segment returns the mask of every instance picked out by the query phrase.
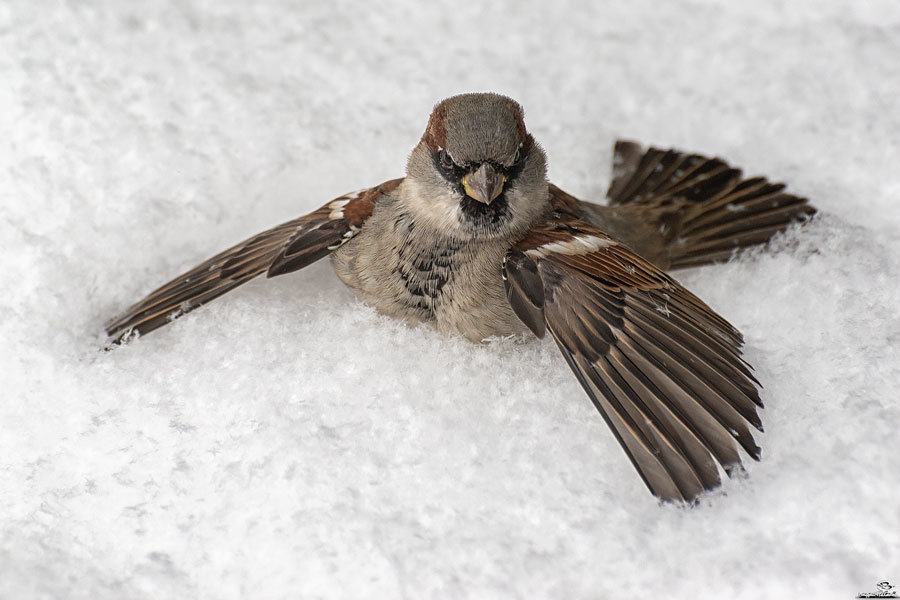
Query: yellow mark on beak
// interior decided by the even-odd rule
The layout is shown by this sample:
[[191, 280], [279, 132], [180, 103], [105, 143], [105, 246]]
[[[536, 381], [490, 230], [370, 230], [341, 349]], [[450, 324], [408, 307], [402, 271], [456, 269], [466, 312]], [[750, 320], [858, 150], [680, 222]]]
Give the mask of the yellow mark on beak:
[[468, 196], [478, 201], [488, 205], [502, 193], [504, 185], [507, 180], [506, 176], [500, 173], [487, 163], [483, 163], [475, 172], [467, 174], [462, 178], [462, 181], [465, 192]]

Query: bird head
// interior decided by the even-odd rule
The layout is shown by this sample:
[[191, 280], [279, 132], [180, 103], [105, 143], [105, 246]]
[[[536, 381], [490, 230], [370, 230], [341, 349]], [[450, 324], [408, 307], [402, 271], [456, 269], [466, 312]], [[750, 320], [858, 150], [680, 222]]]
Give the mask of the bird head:
[[491, 93], [473, 93], [455, 96], [442, 101], [433, 110], [422, 138], [411, 154], [407, 167], [407, 201], [415, 216], [456, 237], [490, 238], [524, 232], [548, 209], [548, 185], [546, 181], [546, 156], [525, 128], [523, 111], [520, 105], [508, 97]]

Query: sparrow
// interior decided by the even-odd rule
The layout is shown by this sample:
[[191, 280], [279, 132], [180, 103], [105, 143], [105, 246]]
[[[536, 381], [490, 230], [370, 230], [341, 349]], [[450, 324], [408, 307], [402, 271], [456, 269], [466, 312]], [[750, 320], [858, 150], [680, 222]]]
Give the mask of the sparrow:
[[213, 257], [156, 290], [106, 325], [112, 344], [120, 344], [158, 328], [262, 274], [270, 277], [291, 273], [329, 255], [337, 276], [365, 302], [384, 314], [413, 323], [429, 323], [440, 332], [478, 342], [490, 337], [526, 333], [542, 338], [549, 334], [652, 494], [665, 501], [690, 501], [721, 484], [720, 470], [729, 475], [742, 470], [741, 450], [756, 461], [761, 455], [750, 428], [761, 431], [759, 383], [742, 355], [743, 334], [665, 271], [728, 261], [739, 250], [762, 244], [797, 221], [806, 221], [816, 212], [806, 199], [785, 192], [785, 185], [747, 177], [721, 159], [619, 141], [615, 143], [613, 173], [606, 206], [580, 200], [548, 182], [546, 154], [526, 128], [522, 106], [510, 98], [492, 93], [470, 93], [444, 99], [431, 112], [424, 134], [409, 156], [405, 177], [336, 198], [311, 213], [269, 229]]

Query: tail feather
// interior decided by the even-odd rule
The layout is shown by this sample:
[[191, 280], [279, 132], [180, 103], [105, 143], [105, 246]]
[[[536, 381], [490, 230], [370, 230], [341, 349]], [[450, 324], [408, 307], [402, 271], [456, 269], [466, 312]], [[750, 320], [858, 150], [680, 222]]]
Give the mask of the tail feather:
[[614, 174], [607, 196], [611, 206], [646, 206], [658, 221], [654, 224], [664, 239], [671, 263], [670, 268], [697, 266], [728, 260], [738, 250], [766, 243], [773, 236], [795, 223], [807, 220], [817, 212], [806, 199], [786, 192], [784, 184], [768, 182], [764, 177], [743, 178], [742, 172], [721, 159], [656, 148], [645, 149], [635, 142], [618, 141], [615, 146]]

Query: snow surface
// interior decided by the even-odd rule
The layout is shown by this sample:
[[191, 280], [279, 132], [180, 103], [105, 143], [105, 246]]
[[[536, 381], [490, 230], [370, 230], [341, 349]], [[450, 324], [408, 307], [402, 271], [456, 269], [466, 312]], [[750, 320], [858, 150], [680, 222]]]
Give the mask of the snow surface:
[[[900, 5], [895, 1], [626, 2], [352, 3], [206, 1], [80, 2], [14, 0], [0, 4], [0, 330], [0, 597], [5, 598], [779, 598], [850, 598], [884, 578], [900, 584], [900, 114]], [[323, 262], [295, 275], [256, 282], [125, 348], [102, 353], [102, 322], [179, 272], [248, 235], [313, 209], [339, 194], [398, 176], [436, 100], [473, 89], [503, 92], [524, 103], [529, 127], [549, 153], [552, 181], [583, 198], [600, 199], [608, 182], [612, 141], [619, 136], [722, 155], [753, 173], [787, 181], [824, 211], [815, 225], [728, 265], [680, 274], [679, 278], [746, 333], [747, 355], [765, 386], [763, 459], [691, 510], [655, 503], [550, 341], [507, 340], [477, 346], [385, 320], [355, 300]]]

